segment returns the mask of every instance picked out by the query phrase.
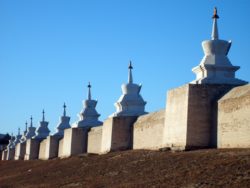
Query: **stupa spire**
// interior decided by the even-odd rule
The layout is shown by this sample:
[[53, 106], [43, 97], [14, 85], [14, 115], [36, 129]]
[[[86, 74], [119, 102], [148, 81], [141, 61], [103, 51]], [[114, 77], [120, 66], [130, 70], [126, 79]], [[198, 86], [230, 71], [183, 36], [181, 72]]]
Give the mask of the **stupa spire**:
[[133, 69], [132, 63], [130, 60], [129, 64], [129, 68], [128, 66], [129, 72], [128, 79], [128, 83], [133, 83], [132, 69]]
[[88, 87], [88, 100], [91, 100], [91, 86], [90, 81], [87, 87]]
[[30, 122], [30, 127], [33, 127], [33, 117], [31, 115]]
[[37, 128], [33, 127], [33, 118], [31, 115], [30, 120], [30, 126], [29, 126], [27, 131], [23, 137], [22, 142], [24, 142], [24, 141], [29, 139], [35, 135], [35, 129]]
[[216, 40], [219, 39], [219, 36], [217, 23], [217, 19], [219, 19], [219, 17], [217, 13], [217, 9], [215, 6], [213, 16], [212, 15], [213, 22], [212, 32], [211, 36], [212, 40]]
[[13, 143], [13, 147], [14, 147], [19, 143], [20, 143], [22, 135], [20, 133], [20, 126], [18, 129], [18, 133], [15, 137]]
[[27, 133], [28, 125], [27, 120], [25, 123], [25, 129]]
[[64, 107], [63, 116], [66, 116], [66, 104], [64, 102], [63, 109]]
[[43, 114], [42, 117], [42, 121], [45, 121], [45, 111], [43, 109], [42, 114]]

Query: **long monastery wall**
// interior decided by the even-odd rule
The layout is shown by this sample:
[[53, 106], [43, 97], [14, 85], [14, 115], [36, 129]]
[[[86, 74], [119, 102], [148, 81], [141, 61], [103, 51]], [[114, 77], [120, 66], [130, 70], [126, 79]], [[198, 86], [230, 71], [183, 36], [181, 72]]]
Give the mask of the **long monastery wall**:
[[133, 149], [158, 149], [162, 147], [163, 133], [165, 117], [165, 110], [166, 109], [140, 116], [134, 124], [133, 129]]

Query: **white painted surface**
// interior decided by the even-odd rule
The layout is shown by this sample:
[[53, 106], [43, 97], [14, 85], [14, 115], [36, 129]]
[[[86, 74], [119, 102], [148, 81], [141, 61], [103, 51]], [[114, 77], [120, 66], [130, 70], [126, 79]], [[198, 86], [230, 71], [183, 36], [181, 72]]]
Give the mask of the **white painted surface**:
[[128, 84], [122, 84], [121, 89], [122, 87], [122, 94], [118, 100], [115, 104], [116, 110], [116, 112], [111, 115], [110, 116], [110, 117], [123, 116], [139, 116], [145, 114], [146, 114], [145, 109], [146, 102], [145, 102], [140, 94], [140, 92], [142, 85], [135, 84], [133, 83], [132, 72], [132, 66], [130, 62], [129, 69]]
[[190, 83], [199, 84], [229, 84], [238, 85], [245, 84], [246, 82], [242, 80], [235, 78], [235, 72], [241, 67], [237, 66], [233, 66], [227, 56], [228, 53], [230, 49], [232, 42], [230, 41], [220, 40], [219, 38], [217, 22], [217, 18], [213, 19], [212, 40], [206, 40], [202, 42], [202, 47], [205, 55], [204, 56], [199, 65], [193, 68], [192, 70], [196, 75], [196, 80], [195, 80]]

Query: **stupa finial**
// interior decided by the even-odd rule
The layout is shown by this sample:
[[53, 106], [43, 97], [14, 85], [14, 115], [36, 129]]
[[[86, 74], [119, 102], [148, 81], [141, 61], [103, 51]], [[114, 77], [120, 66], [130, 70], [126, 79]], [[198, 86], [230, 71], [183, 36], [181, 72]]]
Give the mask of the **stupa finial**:
[[42, 117], [42, 121], [45, 121], [45, 112], [43, 108], [42, 115], [43, 113]]
[[214, 7], [214, 11], [213, 16], [212, 18], [215, 19], [219, 19], [219, 17], [217, 13], [217, 9], [218, 8]]
[[25, 125], [25, 129], [27, 132], [27, 128], [28, 124], [26, 120]]
[[217, 9], [215, 6], [213, 16], [212, 15], [213, 20], [213, 24], [212, 33], [211, 38], [212, 36], [212, 40], [215, 40], [219, 38], [218, 29], [217, 23], [217, 19], [219, 19], [219, 17], [217, 13]]
[[132, 61], [130, 59], [128, 70], [129, 68], [128, 82], [129, 83], [133, 83], [132, 71], [133, 67], [132, 65]]
[[89, 81], [87, 88], [88, 86], [88, 100], [91, 100], [91, 85]]
[[20, 126], [18, 129], [18, 135], [20, 135]]
[[31, 115], [30, 122], [30, 127], [33, 127], [33, 117]]
[[66, 105], [64, 101], [63, 109], [64, 107], [63, 116], [66, 116]]

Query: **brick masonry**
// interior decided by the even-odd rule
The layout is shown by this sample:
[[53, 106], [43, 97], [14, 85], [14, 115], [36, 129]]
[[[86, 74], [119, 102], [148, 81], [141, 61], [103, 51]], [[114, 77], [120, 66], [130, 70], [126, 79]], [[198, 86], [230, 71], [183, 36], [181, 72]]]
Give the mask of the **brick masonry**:
[[133, 130], [133, 125], [137, 118], [136, 116], [122, 117], [113, 117], [109, 118], [105, 121], [104, 121], [102, 129], [102, 138], [101, 149], [101, 153], [106, 153], [112, 151], [122, 150], [131, 149], [133, 142], [132, 144], [133, 138], [132, 140]]
[[98, 127], [91, 128], [91, 129], [88, 133], [88, 142], [87, 153], [92, 153], [97, 154], [101, 153], [101, 149], [102, 135], [102, 126], [98, 126]]
[[165, 117], [166, 115], [163, 143], [165, 147], [168, 147], [180, 149], [191, 149], [209, 147], [216, 147], [217, 143], [217, 101], [225, 94], [229, 91], [235, 86], [230, 85], [206, 84], [201, 85], [195, 84], [187, 84], [183, 86], [169, 91], [168, 90], [167, 99], [166, 112]]
[[229, 92], [222, 98], [218, 101], [218, 148], [250, 148], [250, 85], [246, 85], [244, 86], [236, 87]]
[[151, 113], [138, 117], [138, 118], [134, 124], [133, 129], [133, 149], [158, 149], [162, 147], [163, 134], [165, 118], [165, 110], [166, 109]]

